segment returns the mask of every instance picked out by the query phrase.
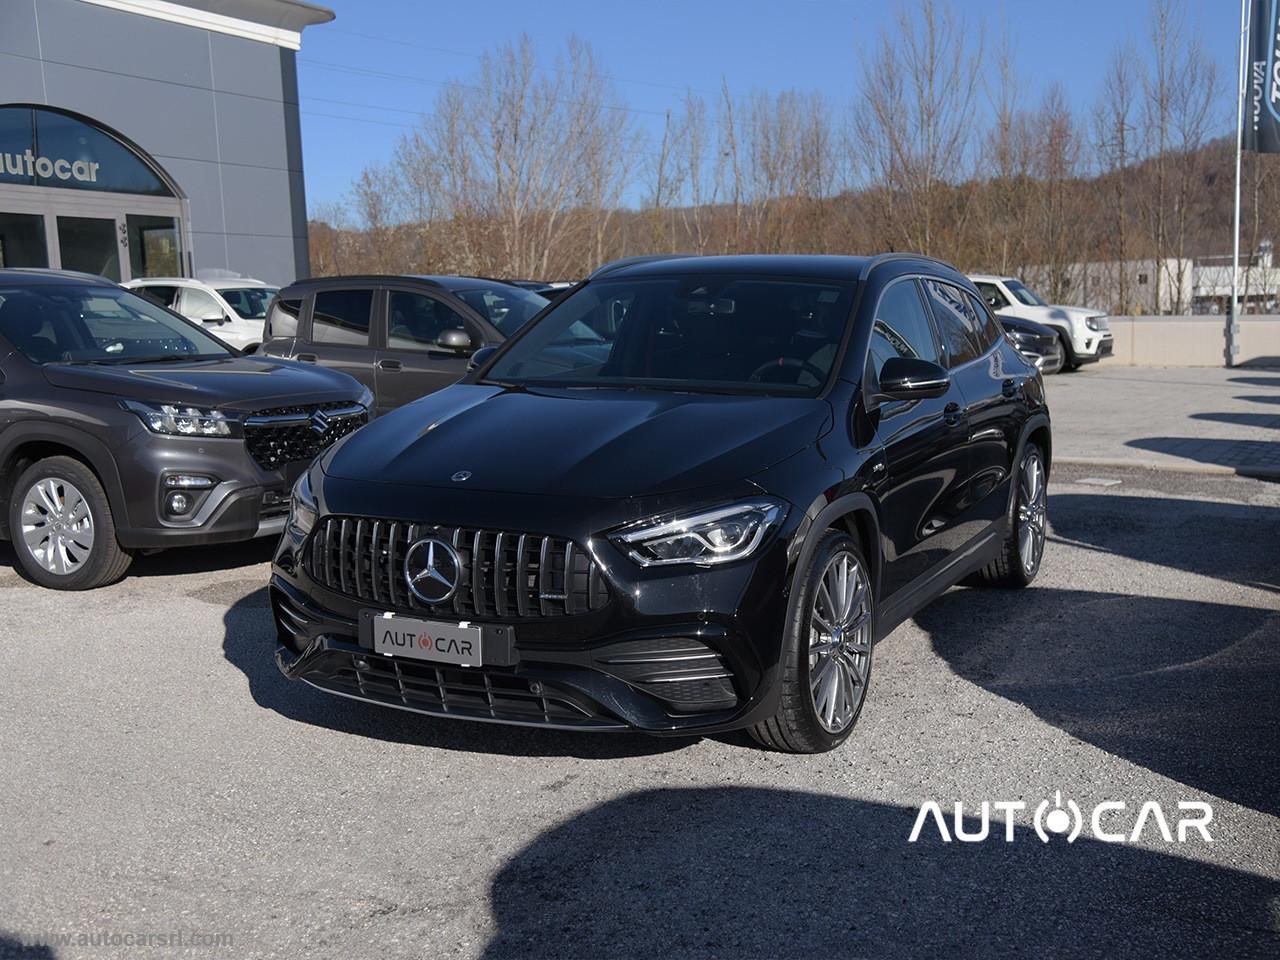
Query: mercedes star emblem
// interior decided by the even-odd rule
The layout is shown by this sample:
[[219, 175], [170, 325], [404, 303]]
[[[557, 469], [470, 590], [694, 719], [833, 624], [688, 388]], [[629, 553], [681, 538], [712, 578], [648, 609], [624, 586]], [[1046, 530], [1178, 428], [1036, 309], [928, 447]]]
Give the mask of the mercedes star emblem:
[[413, 594], [425, 603], [435, 605], [448, 601], [456, 592], [461, 573], [461, 560], [456, 550], [447, 542], [433, 538], [425, 538], [416, 541], [409, 548], [404, 559], [404, 575], [409, 588]]

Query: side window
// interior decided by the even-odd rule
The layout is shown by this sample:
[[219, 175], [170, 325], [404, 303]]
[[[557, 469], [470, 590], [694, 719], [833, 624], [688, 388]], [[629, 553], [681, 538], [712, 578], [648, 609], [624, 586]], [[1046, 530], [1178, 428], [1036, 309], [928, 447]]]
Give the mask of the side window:
[[950, 367], [954, 368], [976, 358], [981, 351], [974, 317], [962, 291], [952, 285], [934, 280], [926, 280], [924, 284], [937, 322]]
[[312, 317], [311, 342], [316, 343], [330, 343], [342, 345], [365, 346], [369, 344], [369, 333], [373, 296], [373, 289], [337, 290], [320, 292], [315, 295]]
[[472, 336], [463, 317], [442, 301], [426, 295], [401, 291], [392, 291], [389, 297], [387, 346], [392, 349], [419, 350], [443, 348], [454, 349], [447, 344], [440, 344], [441, 336], [447, 331], [463, 331]]
[[271, 308], [266, 323], [264, 339], [269, 339], [279, 337], [292, 337], [297, 335], [299, 318], [302, 307], [302, 300], [277, 298]]
[[965, 299], [977, 330], [982, 352], [988, 350], [1003, 338], [1003, 330], [994, 316], [976, 297], [966, 291]]
[[936, 363], [940, 362], [938, 347], [916, 285], [913, 280], [902, 280], [891, 285], [882, 295], [876, 309], [869, 349], [873, 369], [878, 377], [885, 361], [895, 356], [928, 360]]
[[990, 282], [976, 282], [976, 286], [987, 304], [993, 310], [1000, 310], [1009, 306], [1009, 301], [1003, 294], [998, 285]]
[[171, 307], [174, 303], [176, 289], [171, 286], [148, 285], [134, 288], [134, 292], [163, 307]]
[[225, 318], [225, 311], [219, 303], [207, 292], [197, 288], [185, 287], [180, 290], [177, 311], [187, 318], [197, 322], [216, 317], [219, 321]]

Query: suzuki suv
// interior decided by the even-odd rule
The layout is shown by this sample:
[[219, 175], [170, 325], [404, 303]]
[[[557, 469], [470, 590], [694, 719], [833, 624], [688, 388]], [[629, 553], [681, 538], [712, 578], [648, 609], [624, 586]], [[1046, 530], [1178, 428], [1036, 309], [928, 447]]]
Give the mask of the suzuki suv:
[[279, 534], [285, 523], [290, 486], [318, 452], [367, 421], [371, 395], [346, 375], [293, 363], [241, 356], [198, 327], [143, 298], [103, 280], [54, 272], [0, 271], [0, 538], [11, 540], [18, 565], [33, 582], [60, 589], [86, 589], [119, 579], [136, 551], [191, 544], [217, 543]]
[[[400, 408], [332, 447], [297, 483], [270, 585], [282, 672], [327, 692], [434, 715], [562, 728], [689, 734], [745, 728], [770, 748], [806, 752], [830, 749], [848, 737], [867, 697], [875, 640], [961, 578], [1008, 587], [1024, 587], [1036, 577], [1044, 551], [1050, 424], [1040, 373], [1008, 340], [968, 279], [942, 263], [912, 255], [875, 258], [774, 256], [644, 258], [604, 267], [497, 348], [479, 351], [467, 380]], [[603, 349], [566, 350], [565, 337], [578, 326], [608, 333]]]

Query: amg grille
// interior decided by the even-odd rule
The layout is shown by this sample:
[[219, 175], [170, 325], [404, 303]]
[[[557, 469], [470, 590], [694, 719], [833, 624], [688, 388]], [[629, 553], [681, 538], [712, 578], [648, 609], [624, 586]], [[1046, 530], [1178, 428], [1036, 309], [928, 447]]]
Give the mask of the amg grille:
[[[433, 615], [508, 619], [539, 618], [584, 614], [601, 609], [608, 601], [607, 587], [596, 562], [571, 540], [523, 533], [446, 527], [353, 517], [328, 517], [315, 527], [308, 556], [310, 576], [316, 581], [351, 598], [400, 609], [428, 611]], [[461, 559], [461, 578], [454, 596], [443, 604], [426, 604], [409, 590], [404, 575], [404, 557], [412, 544], [427, 536], [451, 543]]]
[[275, 470], [291, 462], [312, 460], [333, 443], [367, 423], [368, 415], [364, 407], [343, 400], [316, 405], [283, 407], [259, 411], [245, 420], [245, 440], [248, 453], [263, 470]]

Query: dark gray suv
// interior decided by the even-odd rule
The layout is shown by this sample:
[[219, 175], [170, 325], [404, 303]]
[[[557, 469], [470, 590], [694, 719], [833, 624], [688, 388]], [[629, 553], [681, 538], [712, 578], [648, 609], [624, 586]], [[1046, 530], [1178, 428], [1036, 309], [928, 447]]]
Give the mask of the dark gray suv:
[[278, 534], [286, 521], [290, 486], [317, 454], [367, 421], [372, 395], [347, 375], [284, 361], [244, 356], [183, 318], [107, 281], [69, 274], [0, 269], [0, 539], [11, 539], [19, 568], [38, 584], [61, 589], [87, 589], [122, 577], [135, 550], [225, 542]]
[[356, 378], [374, 392], [379, 415], [458, 381], [466, 372], [473, 352], [502, 342], [541, 311], [549, 301], [539, 293], [487, 278], [444, 276], [373, 276], [320, 277], [299, 281], [281, 290], [267, 316], [260, 353], [336, 368]]

